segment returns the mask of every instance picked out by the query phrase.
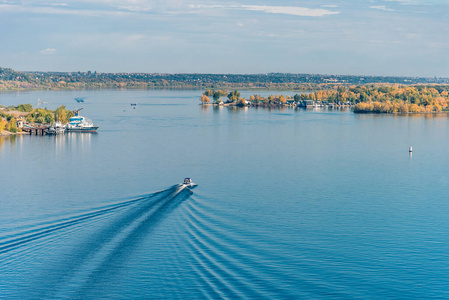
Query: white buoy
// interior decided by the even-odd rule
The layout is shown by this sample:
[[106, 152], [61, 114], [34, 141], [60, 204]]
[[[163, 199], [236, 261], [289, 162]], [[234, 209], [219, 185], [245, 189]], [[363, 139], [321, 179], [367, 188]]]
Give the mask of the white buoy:
[[412, 150], [412, 146], [409, 147], [409, 151], [410, 153], [414, 150]]

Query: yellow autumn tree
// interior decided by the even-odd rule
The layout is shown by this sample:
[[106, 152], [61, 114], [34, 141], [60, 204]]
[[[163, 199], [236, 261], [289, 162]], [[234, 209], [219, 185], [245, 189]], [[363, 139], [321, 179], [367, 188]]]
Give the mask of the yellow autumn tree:
[[208, 96], [204, 95], [203, 94], [200, 98], [200, 102], [201, 100], [202, 104], [206, 104], [210, 103], [210, 100]]
[[279, 98], [279, 102], [282, 104], [285, 104], [287, 101], [285, 97], [286, 96], [280, 95], [279, 94], [278, 100]]
[[7, 123], [4, 119], [0, 117], [0, 133], [5, 130], [5, 127]]

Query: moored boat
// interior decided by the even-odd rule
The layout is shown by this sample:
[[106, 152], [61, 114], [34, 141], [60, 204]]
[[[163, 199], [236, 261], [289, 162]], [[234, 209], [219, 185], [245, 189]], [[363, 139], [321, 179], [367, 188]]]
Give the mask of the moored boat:
[[72, 132], [96, 132], [99, 127], [99, 126], [94, 125], [92, 121], [84, 117], [79, 115], [79, 110], [75, 111], [75, 116], [70, 118], [69, 122], [66, 126], [66, 130]]
[[64, 125], [60, 122], [56, 121], [58, 122], [53, 123], [50, 127], [45, 130], [45, 133], [48, 134], [60, 134], [64, 133], [66, 129]]

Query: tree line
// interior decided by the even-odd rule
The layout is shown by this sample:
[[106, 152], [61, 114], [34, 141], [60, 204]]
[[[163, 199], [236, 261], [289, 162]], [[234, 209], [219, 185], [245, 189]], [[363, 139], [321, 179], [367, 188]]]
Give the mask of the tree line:
[[151, 89], [160, 88], [183, 89], [233, 89], [244, 88], [249, 89], [294, 90], [302, 91], [319, 89], [335, 89], [339, 86], [362, 85], [376, 83], [404, 84], [408, 85], [417, 84], [449, 84], [449, 79], [445, 78], [369, 76], [306, 74], [276, 73], [258, 74], [177, 74], [155, 73], [102, 73], [93, 71], [81, 72], [20, 72], [7, 68], [0, 68], [0, 91], [23, 89], [85, 89], [116, 88], [128, 88]]
[[449, 85], [415, 85], [411, 86], [403, 85], [384, 85], [342, 86], [331, 90], [327, 89], [317, 90], [307, 93], [300, 93], [293, 96], [276, 95], [272, 95], [265, 97], [256, 94], [251, 96], [247, 101], [245, 98], [240, 98], [240, 93], [236, 90], [229, 92], [226, 90], [209, 90], [204, 91], [200, 99], [203, 104], [211, 103], [210, 97], [212, 97], [214, 105], [224, 102], [221, 97], [227, 96], [226, 103], [230, 103], [236, 105], [284, 105], [288, 103], [294, 103], [298, 104], [303, 101], [308, 100], [317, 101], [325, 103], [349, 104], [354, 105], [354, 112], [359, 113], [387, 113], [410, 112], [438, 112], [447, 109], [449, 102]]

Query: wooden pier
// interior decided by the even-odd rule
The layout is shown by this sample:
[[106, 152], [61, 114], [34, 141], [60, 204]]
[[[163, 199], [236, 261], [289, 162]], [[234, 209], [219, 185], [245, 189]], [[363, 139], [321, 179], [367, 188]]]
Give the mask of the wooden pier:
[[42, 125], [40, 126], [28, 127], [24, 127], [23, 126], [22, 131], [27, 132], [31, 135], [40, 135], [42, 136], [46, 134], [45, 131], [51, 126], [42, 126]]

